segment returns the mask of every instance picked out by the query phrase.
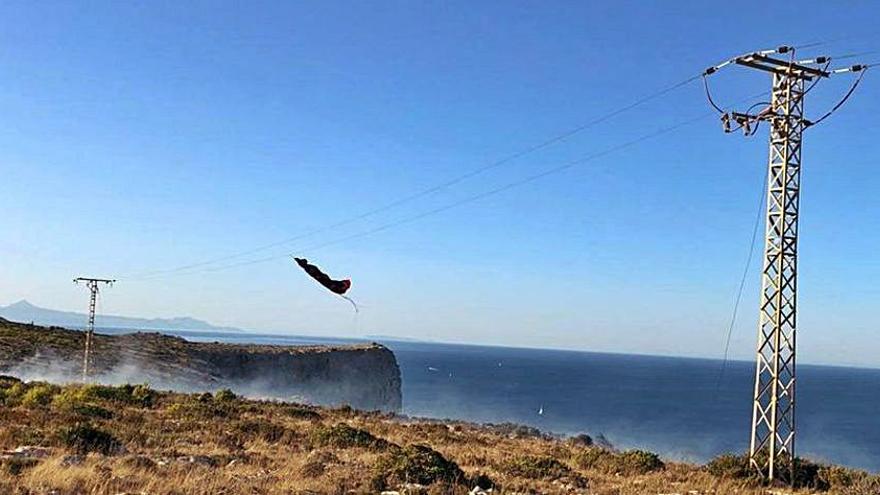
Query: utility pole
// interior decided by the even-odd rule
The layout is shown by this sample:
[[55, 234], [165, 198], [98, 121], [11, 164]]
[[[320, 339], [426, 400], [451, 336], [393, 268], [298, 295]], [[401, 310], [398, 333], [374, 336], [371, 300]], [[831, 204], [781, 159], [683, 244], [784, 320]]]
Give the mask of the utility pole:
[[85, 283], [90, 292], [90, 297], [88, 319], [88, 324], [86, 330], [83, 360], [82, 377], [83, 382], [87, 381], [91, 373], [91, 359], [95, 319], [95, 311], [97, 298], [99, 290], [99, 284], [112, 285], [116, 280], [80, 277], [73, 280], [75, 284]]
[[[706, 84], [706, 93], [711, 104], [721, 112], [725, 133], [742, 129], [745, 135], [753, 135], [762, 121], [770, 125], [765, 246], [764, 250], [759, 312], [758, 339], [749, 454], [750, 463], [766, 480], [785, 479], [794, 483], [795, 435], [796, 336], [797, 300], [798, 229], [800, 195], [802, 135], [804, 130], [829, 116], [846, 101], [860, 81], [860, 77], [840, 103], [814, 123], [804, 118], [804, 96], [821, 80], [840, 72], [864, 72], [867, 66], [854, 66], [844, 69], [830, 70], [831, 57], [818, 57], [811, 60], [795, 61], [795, 48], [784, 46], [779, 48], [740, 56], [706, 70], [704, 79], [723, 67], [733, 64], [769, 73], [772, 77], [771, 101], [756, 104], [743, 113], [722, 111], [714, 102]], [[770, 56], [787, 54], [786, 60]], [[764, 106], [758, 111], [751, 113], [757, 106]]]

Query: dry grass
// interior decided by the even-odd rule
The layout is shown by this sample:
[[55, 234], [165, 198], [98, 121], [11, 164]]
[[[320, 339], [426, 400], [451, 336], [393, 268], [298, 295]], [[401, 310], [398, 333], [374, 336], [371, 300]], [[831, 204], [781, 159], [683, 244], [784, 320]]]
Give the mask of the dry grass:
[[[153, 391], [145, 387], [55, 386], [0, 378], [0, 448], [7, 450], [28, 444], [46, 447], [46, 457], [37, 459], [6, 457], [0, 462], [0, 494], [245, 494], [378, 493], [412, 483], [406, 493], [465, 494], [476, 485], [494, 486], [493, 493], [587, 493], [612, 495], [677, 493], [758, 494], [768, 491], [739, 472], [736, 458], [727, 458], [710, 468], [662, 462], [652, 454], [636, 451], [621, 453], [590, 446], [586, 442], [552, 438], [530, 429], [414, 420], [389, 414], [357, 412], [349, 408], [327, 409], [286, 403], [247, 401], [228, 393], [189, 395]], [[878, 480], [866, 474], [840, 468], [823, 468], [816, 479], [833, 493], [856, 494], [880, 493]]]

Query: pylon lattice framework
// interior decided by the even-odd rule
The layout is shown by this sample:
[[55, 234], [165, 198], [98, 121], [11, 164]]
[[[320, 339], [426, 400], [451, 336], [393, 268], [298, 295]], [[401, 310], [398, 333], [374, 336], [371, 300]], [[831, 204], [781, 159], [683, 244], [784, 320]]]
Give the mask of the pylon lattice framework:
[[[797, 291], [798, 223], [800, 195], [802, 134], [805, 129], [826, 119], [846, 101], [856, 88], [869, 65], [854, 65], [850, 67], [830, 70], [831, 57], [823, 56], [801, 62], [794, 61], [795, 48], [783, 46], [776, 49], [757, 52], [734, 58], [707, 69], [703, 74], [707, 100], [720, 113], [725, 133], [740, 129], [748, 136], [754, 134], [760, 122], [768, 122], [771, 128], [768, 170], [766, 228], [758, 333], [757, 353], [750, 444], [750, 463], [765, 479], [773, 480], [781, 476], [780, 469], [788, 468], [788, 480], [794, 483]], [[717, 105], [712, 98], [706, 77], [732, 64], [772, 73], [772, 98], [766, 108], [756, 113], [727, 112]], [[841, 101], [814, 123], [804, 119], [804, 97], [821, 78], [844, 72], [862, 72]], [[772, 59], [771, 54], [789, 54], [789, 60]], [[805, 81], [815, 81], [806, 90]]]
[[750, 452], [750, 463], [771, 480], [777, 476], [776, 470], [782, 465], [792, 468], [795, 449], [795, 374], [797, 299], [797, 260], [801, 162], [801, 146], [803, 129], [804, 77], [791, 71], [783, 73], [774, 72], [771, 107], [771, 123], [765, 246], [763, 266]]
[[97, 298], [99, 290], [99, 284], [103, 283], [110, 285], [116, 280], [88, 278], [80, 277], [73, 280], [76, 283], [85, 282], [87, 287], [90, 291], [88, 322], [85, 334], [85, 338], [83, 358], [82, 377], [83, 382], [86, 382], [91, 374], [95, 319], [95, 313]]

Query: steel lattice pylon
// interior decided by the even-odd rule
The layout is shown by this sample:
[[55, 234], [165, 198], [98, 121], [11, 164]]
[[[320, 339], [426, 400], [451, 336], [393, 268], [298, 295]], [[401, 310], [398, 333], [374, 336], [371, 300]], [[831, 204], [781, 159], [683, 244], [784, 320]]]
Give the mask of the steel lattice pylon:
[[[783, 46], [776, 49], [755, 52], [734, 58], [707, 69], [703, 74], [707, 100], [720, 113], [725, 133], [741, 129], [746, 136], [754, 135], [762, 121], [770, 125], [770, 148], [768, 170], [765, 247], [764, 254], [749, 457], [751, 466], [767, 480], [782, 479], [794, 483], [795, 453], [795, 413], [798, 233], [801, 169], [801, 147], [803, 130], [827, 118], [844, 103], [854, 91], [869, 65], [854, 65], [848, 68], [829, 70], [832, 58], [823, 56], [803, 61], [795, 61], [795, 48]], [[728, 112], [719, 107], [712, 98], [706, 77], [729, 65], [738, 65], [772, 74], [772, 101], [756, 103], [745, 112]], [[820, 79], [843, 72], [862, 73], [839, 103], [815, 122], [804, 119], [804, 98]], [[770, 56], [775, 54], [787, 54], [788, 61]], [[759, 112], [750, 112], [758, 106], [764, 106]], [[813, 82], [805, 89], [807, 81]]]
[[773, 87], [769, 121], [771, 125], [765, 245], [762, 279], [750, 455], [750, 463], [769, 479], [775, 479], [781, 466], [792, 470], [795, 448], [795, 422], [797, 279], [798, 218], [799, 210], [801, 163], [801, 141], [805, 123], [803, 117], [804, 78], [799, 74], [787, 73], [773, 73]]
[[85, 278], [81, 277], [73, 280], [76, 283], [85, 282], [87, 287], [90, 291], [90, 297], [88, 319], [88, 323], [85, 334], [85, 339], [83, 359], [82, 378], [83, 382], [87, 381], [91, 373], [91, 368], [96, 305], [97, 297], [99, 290], [99, 283], [112, 284], [116, 280], [105, 279]]

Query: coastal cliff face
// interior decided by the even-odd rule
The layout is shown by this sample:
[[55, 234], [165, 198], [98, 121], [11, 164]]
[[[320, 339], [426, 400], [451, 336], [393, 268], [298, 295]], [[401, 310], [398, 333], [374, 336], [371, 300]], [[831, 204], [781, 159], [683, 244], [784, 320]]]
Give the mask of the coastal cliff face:
[[[134, 333], [116, 336], [96, 334], [94, 344], [94, 374], [97, 381], [110, 384], [149, 382], [153, 387], [181, 391], [212, 391], [226, 387], [249, 397], [283, 399], [325, 405], [347, 405], [364, 410], [398, 411], [401, 406], [400, 372], [394, 354], [379, 344], [340, 346], [288, 346], [203, 343], [155, 333]], [[32, 380], [39, 379], [54, 382], [77, 381], [81, 372], [83, 333], [56, 327], [44, 327], [10, 322], [0, 319], [0, 372]]]

